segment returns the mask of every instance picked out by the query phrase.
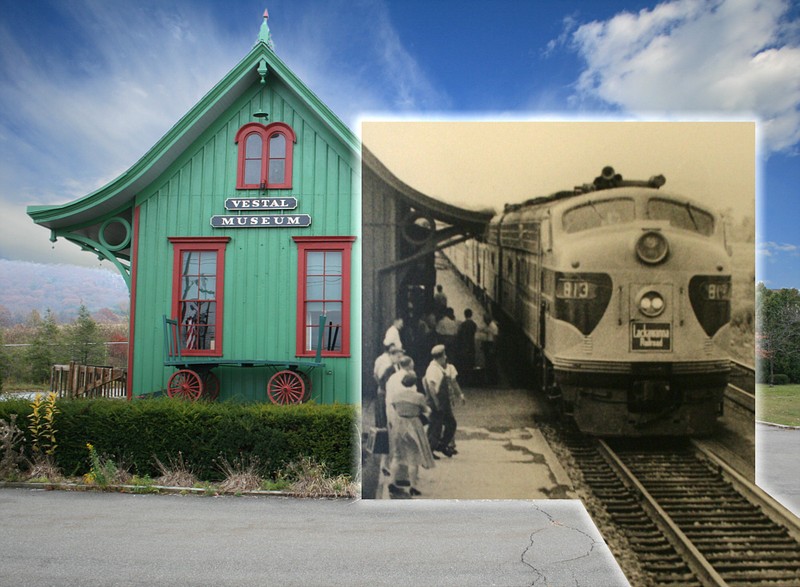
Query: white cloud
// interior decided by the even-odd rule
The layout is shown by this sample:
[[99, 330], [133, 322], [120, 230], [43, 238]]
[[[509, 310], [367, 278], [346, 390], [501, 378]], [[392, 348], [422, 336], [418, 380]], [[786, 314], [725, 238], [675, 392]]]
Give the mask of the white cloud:
[[674, 0], [635, 13], [621, 13], [606, 21], [596, 21], [579, 26], [572, 35], [573, 46], [587, 63], [576, 84], [579, 98], [596, 98], [629, 111], [660, 115], [690, 113], [730, 113], [761, 118], [765, 146], [771, 151], [790, 150], [800, 139], [800, 44], [797, 23], [788, 22], [789, 1], [783, 0]]
[[757, 243], [756, 250], [756, 255], [767, 258], [772, 258], [782, 254], [788, 254], [792, 256], [800, 256], [800, 248], [796, 245], [788, 243], [778, 243], [771, 241]]
[[[30, 31], [43, 28], [33, 24], [27, 28], [0, 19], [0, 200], [4, 221], [15, 225], [15, 231], [0, 230], [0, 257], [52, 262], [46, 230], [36, 227], [25, 213], [25, 205], [65, 203], [101, 187], [129, 168], [250, 50], [257, 37], [261, 13], [221, 18], [212, 4], [143, 2], [135, 4], [100, 0], [82, 0], [58, 4], [46, 15], [36, 14], [36, 18], [50, 21], [67, 33], [43, 40], [31, 37]], [[389, 20], [387, 7], [379, 0], [363, 0], [354, 5], [344, 0], [333, 2], [289, 2], [274, 11], [269, 23], [278, 55], [352, 129], [361, 111], [432, 107], [448, 103], [446, 95], [437, 89], [403, 46]], [[73, 250], [55, 261], [97, 264], [95, 257]]]

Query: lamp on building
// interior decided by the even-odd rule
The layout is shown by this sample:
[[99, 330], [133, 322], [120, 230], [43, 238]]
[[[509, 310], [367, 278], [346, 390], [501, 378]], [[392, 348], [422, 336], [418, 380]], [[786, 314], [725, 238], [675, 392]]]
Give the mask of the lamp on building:
[[264, 110], [261, 108], [252, 114], [252, 116], [257, 118], [263, 122], [264, 122], [265, 124], [269, 117], [269, 113]]

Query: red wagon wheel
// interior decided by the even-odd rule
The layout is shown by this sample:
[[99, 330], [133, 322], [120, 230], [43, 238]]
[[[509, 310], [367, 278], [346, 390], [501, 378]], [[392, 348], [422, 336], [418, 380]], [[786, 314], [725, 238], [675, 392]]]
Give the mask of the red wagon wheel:
[[311, 395], [312, 389], [312, 382], [311, 378], [309, 374], [305, 372], [298, 372], [304, 382], [305, 388], [304, 398], [303, 396], [302, 402], [308, 401]]
[[203, 376], [203, 398], [209, 401], [215, 401], [218, 399], [220, 391], [220, 382], [218, 376], [214, 373], [208, 370]]
[[169, 380], [167, 389], [167, 393], [170, 398], [177, 398], [195, 401], [200, 397], [203, 391], [203, 384], [199, 375], [194, 371], [186, 369], [182, 369], [174, 373]]
[[274, 374], [267, 383], [267, 395], [272, 403], [279, 404], [302, 403], [305, 395], [306, 386], [301, 376], [297, 372], [288, 370], [283, 370]]

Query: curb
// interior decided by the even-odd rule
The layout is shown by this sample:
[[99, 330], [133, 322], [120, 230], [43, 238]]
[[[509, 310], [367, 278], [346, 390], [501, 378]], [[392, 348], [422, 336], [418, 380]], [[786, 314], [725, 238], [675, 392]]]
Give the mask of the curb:
[[800, 426], [795, 426], [778, 424], [770, 422], [756, 420], [756, 424], [759, 424], [772, 427], [791, 430], [800, 430]]
[[296, 493], [284, 491], [256, 490], [232, 493], [220, 492], [203, 488], [150, 485], [109, 485], [103, 486], [65, 482], [61, 483], [39, 482], [14, 482], [0, 481], [0, 489], [5, 488], [38, 490], [91, 491], [115, 493], [124, 493], [140, 495], [159, 494], [196, 495], [212, 497], [238, 497], [242, 496], [261, 497], [273, 497], [303, 499], [331, 499], [354, 500], [358, 498], [327, 494], [304, 496]]

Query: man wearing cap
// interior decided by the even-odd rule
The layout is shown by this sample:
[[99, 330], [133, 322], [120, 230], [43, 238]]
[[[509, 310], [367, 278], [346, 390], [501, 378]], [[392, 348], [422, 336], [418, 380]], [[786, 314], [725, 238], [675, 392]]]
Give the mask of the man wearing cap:
[[464, 404], [465, 397], [457, 381], [457, 371], [453, 365], [448, 363], [445, 346], [440, 344], [433, 347], [431, 353], [432, 359], [425, 373], [424, 385], [432, 411], [428, 433], [429, 442], [432, 450], [440, 452], [451, 458], [457, 452], [449, 446], [453, 440], [456, 432], [457, 424], [452, 407], [452, 398], [458, 396]]

